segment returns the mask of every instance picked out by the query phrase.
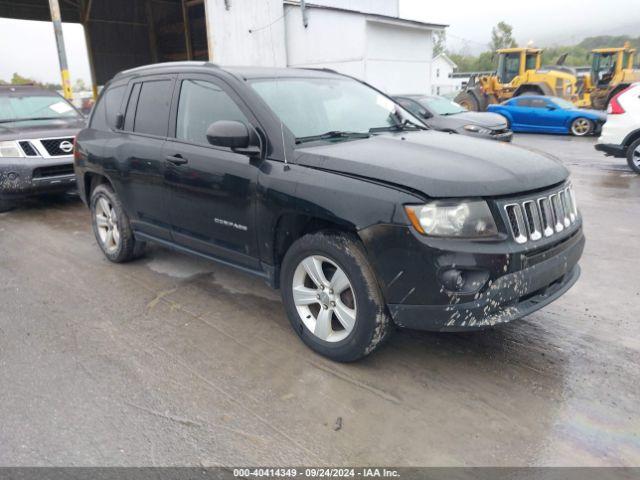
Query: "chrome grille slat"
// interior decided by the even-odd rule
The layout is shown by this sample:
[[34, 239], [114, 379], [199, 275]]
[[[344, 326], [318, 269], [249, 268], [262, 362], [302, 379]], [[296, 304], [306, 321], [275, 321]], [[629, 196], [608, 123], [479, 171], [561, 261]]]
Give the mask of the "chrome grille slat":
[[567, 186], [540, 197], [520, 200], [505, 204], [504, 208], [513, 238], [517, 243], [522, 244], [528, 241], [537, 241], [543, 238], [548, 238], [569, 228], [578, 218], [577, 206], [575, 200], [575, 195], [571, 186]]

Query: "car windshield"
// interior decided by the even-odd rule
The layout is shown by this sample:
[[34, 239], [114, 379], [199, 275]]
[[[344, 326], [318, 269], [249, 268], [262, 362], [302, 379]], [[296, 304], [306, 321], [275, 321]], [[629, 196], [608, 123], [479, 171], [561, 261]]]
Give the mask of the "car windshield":
[[61, 119], [78, 118], [79, 114], [66, 100], [59, 96], [54, 94], [35, 94], [26, 92], [23, 94], [14, 91], [6, 95], [0, 95], [0, 123], [12, 123], [19, 122], [23, 123], [36, 122], [54, 119]]
[[443, 97], [422, 97], [419, 102], [424, 105], [430, 110], [434, 112], [439, 115], [451, 115], [467, 111], [464, 107], [450, 100]]
[[252, 86], [286, 126], [292, 131], [298, 141], [303, 141], [320, 136], [335, 139], [355, 137], [381, 130], [404, 128], [409, 125], [413, 128], [423, 128], [420, 121], [390, 99], [364, 84], [349, 78], [270, 78], [251, 81]]
[[562, 98], [554, 97], [552, 101], [560, 108], [563, 109], [572, 109], [576, 108], [574, 104], [571, 102]]

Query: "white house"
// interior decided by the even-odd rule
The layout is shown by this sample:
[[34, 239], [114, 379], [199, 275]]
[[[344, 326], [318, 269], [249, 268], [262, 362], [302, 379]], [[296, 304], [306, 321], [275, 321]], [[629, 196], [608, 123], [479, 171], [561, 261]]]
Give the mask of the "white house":
[[431, 74], [431, 94], [438, 95], [442, 95], [455, 92], [461, 89], [462, 80], [453, 77], [453, 73], [457, 69], [457, 65], [444, 53], [442, 53], [433, 58]]
[[431, 91], [432, 65], [432, 37], [434, 31], [444, 29], [446, 25], [426, 23], [399, 18], [398, 0], [316, 0], [303, 3], [299, 0], [206, 0], [207, 38], [211, 60], [222, 65], [248, 65], [328, 68], [360, 78], [389, 93], [425, 93]]

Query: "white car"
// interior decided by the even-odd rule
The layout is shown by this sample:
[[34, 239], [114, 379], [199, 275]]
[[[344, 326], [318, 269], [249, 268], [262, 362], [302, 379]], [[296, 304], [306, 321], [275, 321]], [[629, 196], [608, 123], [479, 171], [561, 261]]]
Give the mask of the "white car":
[[631, 169], [640, 175], [640, 83], [634, 83], [613, 97], [608, 105], [607, 114], [607, 120], [603, 127], [601, 134], [595, 147], [598, 150], [615, 157], [626, 158]]

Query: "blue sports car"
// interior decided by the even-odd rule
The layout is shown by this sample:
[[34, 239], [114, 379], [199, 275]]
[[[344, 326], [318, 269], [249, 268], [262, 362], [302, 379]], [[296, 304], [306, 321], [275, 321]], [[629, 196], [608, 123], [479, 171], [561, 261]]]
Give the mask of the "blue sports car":
[[572, 103], [561, 98], [536, 95], [523, 95], [511, 99], [501, 104], [489, 105], [488, 111], [500, 114], [507, 118], [510, 128], [515, 132], [550, 133], [566, 134], [570, 133], [576, 136], [585, 136], [591, 134], [597, 134], [606, 120], [606, 113], [593, 110], [579, 109]]

